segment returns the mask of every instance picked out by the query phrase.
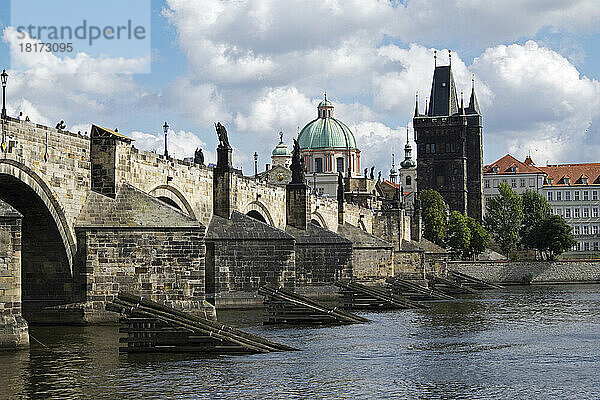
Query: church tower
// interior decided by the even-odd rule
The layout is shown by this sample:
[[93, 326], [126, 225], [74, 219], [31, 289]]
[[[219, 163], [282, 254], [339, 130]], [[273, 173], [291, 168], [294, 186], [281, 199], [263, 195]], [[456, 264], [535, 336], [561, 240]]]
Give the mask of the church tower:
[[482, 139], [482, 119], [473, 83], [469, 106], [465, 108], [462, 96], [459, 102], [450, 63], [446, 66], [435, 66], [429, 102], [423, 115], [416, 104], [413, 122], [417, 147], [417, 190], [434, 189], [440, 193], [451, 211], [455, 210], [481, 221], [483, 217], [483, 188], [482, 184], [483, 166]]

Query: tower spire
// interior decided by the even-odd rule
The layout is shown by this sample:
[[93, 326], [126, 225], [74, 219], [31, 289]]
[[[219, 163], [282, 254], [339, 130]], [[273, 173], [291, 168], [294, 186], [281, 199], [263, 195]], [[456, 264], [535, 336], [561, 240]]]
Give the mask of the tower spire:
[[477, 98], [475, 91], [474, 80], [474, 73], [472, 76], [472, 89], [470, 98], [469, 105], [466, 111], [466, 114], [481, 114]]
[[415, 117], [420, 115], [419, 110], [418, 93], [417, 91], [416, 96], [415, 110], [414, 115]]
[[437, 67], [437, 50], [434, 50], [434, 67]]

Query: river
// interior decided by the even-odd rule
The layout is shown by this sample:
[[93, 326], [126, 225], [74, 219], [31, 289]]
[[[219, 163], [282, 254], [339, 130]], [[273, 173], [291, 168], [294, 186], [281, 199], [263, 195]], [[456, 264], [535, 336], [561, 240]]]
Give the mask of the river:
[[278, 328], [261, 326], [261, 312], [221, 312], [219, 316], [222, 321], [302, 349], [302, 351], [259, 355], [204, 358], [187, 355], [118, 355], [118, 326], [68, 327], [31, 327], [31, 333], [42, 345], [33, 340], [29, 351], [0, 353], [0, 398], [19, 399], [333, 399], [592, 399], [600, 399], [600, 285], [552, 286], [512, 287], [447, 302], [431, 303], [431, 309], [360, 313], [373, 321], [363, 325], [311, 328]]

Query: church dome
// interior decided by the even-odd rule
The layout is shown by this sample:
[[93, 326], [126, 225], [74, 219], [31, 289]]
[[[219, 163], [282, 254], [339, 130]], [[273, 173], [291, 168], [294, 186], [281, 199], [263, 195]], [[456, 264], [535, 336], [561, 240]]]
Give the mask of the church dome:
[[333, 117], [333, 110], [334, 106], [325, 98], [318, 106], [318, 118], [307, 124], [301, 131], [298, 137], [298, 142], [301, 149], [322, 149], [326, 148], [349, 149], [357, 149], [355, 138], [351, 130], [341, 121]]

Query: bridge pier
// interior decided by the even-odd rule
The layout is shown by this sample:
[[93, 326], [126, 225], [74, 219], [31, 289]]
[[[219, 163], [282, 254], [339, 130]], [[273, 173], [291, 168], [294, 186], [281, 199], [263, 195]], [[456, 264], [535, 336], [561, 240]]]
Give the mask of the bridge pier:
[[9, 205], [0, 200], [0, 349], [12, 349], [25, 348], [29, 346], [28, 324], [22, 315], [21, 307], [21, 233], [22, 215]]

